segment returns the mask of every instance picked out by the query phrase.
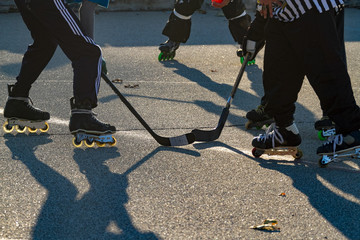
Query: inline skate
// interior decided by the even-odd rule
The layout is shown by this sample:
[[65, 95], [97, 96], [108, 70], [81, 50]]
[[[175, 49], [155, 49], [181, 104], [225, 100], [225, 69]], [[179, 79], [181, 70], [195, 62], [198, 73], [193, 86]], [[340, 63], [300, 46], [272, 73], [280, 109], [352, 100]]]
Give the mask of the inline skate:
[[274, 122], [267, 130], [265, 134], [261, 134], [253, 139], [252, 144], [253, 148], [252, 153], [255, 158], [259, 158], [262, 154], [275, 155], [291, 155], [296, 159], [300, 159], [303, 155], [302, 151], [298, 147], [302, 141], [295, 123], [285, 128], [276, 126]]
[[14, 90], [15, 85], [8, 85], [8, 98], [4, 110], [4, 117], [7, 119], [3, 125], [3, 130], [7, 133], [11, 133], [15, 129], [19, 133], [23, 133], [27, 130], [31, 133], [36, 133], [38, 129], [42, 132], [47, 132], [49, 129], [49, 124], [45, 121], [50, 119], [50, 114], [37, 108], [33, 107], [33, 104], [31, 100], [28, 96], [22, 96], [20, 97], [15, 95]]
[[115, 146], [117, 142], [115, 138], [112, 134], [116, 132], [116, 128], [114, 126], [102, 122], [97, 119], [91, 109], [92, 109], [90, 101], [86, 100], [80, 103], [76, 102], [74, 98], [70, 99], [71, 110], [71, 114], [69, 126], [69, 130], [74, 137], [72, 142], [75, 147], [81, 147], [84, 142], [87, 147], [94, 147], [95, 143], [100, 147], [103, 147], [107, 144], [111, 146]]
[[314, 127], [318, 132], [318, 138], [323, 141], [327, 139], [329, 137], [336, 134], [335, 125], [327, 116], [323, 116], [321, 119], [315, 122]]
[[360, 159], [360, 130], [356, 130], [344, 135], [342, 134], [333, 135], [327, 139], [329, 140], [317, 149], [317, 154], [321, 156], [319, 160], [319, 165], [322, 167], [326, 167], [329, 163], [334, 162], [339, 162], [345, 158], [355, 158]]
[[264, 125], [267, 127], [274, 122], [274, 119], [272, 117], [265, 113], [265, 109], [264, 111], [265, 106], [263, 105], [259, 105], [257, 108], [250, 111], [246, 114], [246, 119], [247, 117], [248, 121], [245, 125], [246, 130], [247, 129], [250, 129], [254, 127], [258, 129], [261, 129]]
[[175, 57], [176, 51], [179, 48], [180, 44], [181, 43], [173, 41], [169, 39], [165, 42], [160, 44], [159, 49], [161, 51], [158, 57], [159, 62], [160, 61], [164, 60], [164, 61], [168, 60], [172, 60]]

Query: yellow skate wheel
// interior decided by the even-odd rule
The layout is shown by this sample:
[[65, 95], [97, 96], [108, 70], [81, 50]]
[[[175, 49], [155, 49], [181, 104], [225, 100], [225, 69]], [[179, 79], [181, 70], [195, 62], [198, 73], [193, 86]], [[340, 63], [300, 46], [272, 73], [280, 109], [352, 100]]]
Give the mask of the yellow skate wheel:
[[116, 138], [113, 136], [112, 135], [112, 140], [114, 141], [107, 143], [111, 146], [115, 146], [117, 142]]
[[24, 133], [25, 132], [27, 127], [25, 125], [24, 127], [22, 126], [16, 125], [15, 128], [18, 133]]
[[36, 127], [35, 129], [28, 127], [28, 131], [31, 133], [36, 133], [37, 131]]
[[8, 121], [7, 121], [3, 124], [3, 128], [4, 132], [9, 133], [13, 131], [14, 127], [15, 126], [9, 126]]
[[78, 148], [82, 146], [82, 141], [78, 142], [76, 141], [76, 137], [74, 137], [72, 141], [73, 145]]
[[45, 127], [39, 130], [42, 132], [47, 132], [49, 130], [49, 126], [47, 122], [45, 122]]
[[92, 141], [86, 140], [84, 141], [86, 146], [90, 148], [94, 147], [95, 143], [95, 141]]
[[97, 146], [99, 147], [103, 147], [107, 144], [106, 143], [100, 142], [96, 142]]

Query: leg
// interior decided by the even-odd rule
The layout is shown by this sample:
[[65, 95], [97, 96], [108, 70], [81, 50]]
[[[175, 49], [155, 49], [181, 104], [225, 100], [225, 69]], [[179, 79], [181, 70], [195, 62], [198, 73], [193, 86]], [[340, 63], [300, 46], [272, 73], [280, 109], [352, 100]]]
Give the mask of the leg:
[[17, 81], [15, 85], [12, 90], [12, 96], [17, 97], [28, 97], [31, 86], [36, 80], [48, 63], [52, 57], [57, 47], [57, 43], [55, 39], [51, 36], [39, 21], [25, 5], [24, 1], [20, 1], [16, 0], [15, 2], [22, 16], [23, 20], [27, 26], [29, 30], [34, 41], [33, 44], [29, 45], [27, 50], [23, 58], [20, 72], [17, 78]]
[[[317, 14], [312, 18], [308, 18], [308, 25], [311, 26], [309, 35], [313, 35], [307, 56], [308, 61], [306, 67], [307, 73], [315, 83], [312, 85], [319, 98], [324, 111], [336, 125], [336, 132], [346, 134], [352, 131], [360, 128], [360, 110], [354, 98], [350, 79], [347, 70], [342, 44], [339, 39], [334, 14], [328, 12], [323, 14]], [[311, 24], [314, 21], [320, 24]], [[312, 58], [315, 54], [316, 59]]]
[[72, 65], [74, 70], [74, 96], [77, 101], [81, 101], [88, 99], [93, 107], [97, 107], [97, 94], [99, 89], [101, 65], [101, 50], [99, 46], [95, 44], [93, 40], [84, 34], [81, 29], [79, 21], [75, 14], [64, 4], [63, 0], [54, 0], [50, 1], [36, 0], [31, 0], [31, 12], [42, 24], [49, 34], [53, 36], [58, 41], [60, 46], [68, 58], [72, 61]]
[[167, 23], [162, 33], [163, 35], [168, 36], [171, 41], [185, 43], [188, 39], [190, 35], [191, 27], [191, 17], [195, 11], [201, 7], [203, 0], [189, 0], [187, 1], [176, 1], [174, 10], [171, 14]]
[[232, 35], [233, 39], [241, 45], [243, 41], [243, 39], [247, 32], [247, 30], [251, 23], [251, 18], [246, 12], [245, 6], [242, 0], [235, 0], [231, 2], [226, 6], [224, 8], [223, 6], [222, 10], [229, 23], [229, 29]]
[[96, 3], [87, 0], [83, 0], [81, 5], [80, 12], [80, 18], [81, 24], [83, 28], [84, 33], [91, 38], [94, 39], [94, 29], [95, 13], [95, 9], [97, 5]]

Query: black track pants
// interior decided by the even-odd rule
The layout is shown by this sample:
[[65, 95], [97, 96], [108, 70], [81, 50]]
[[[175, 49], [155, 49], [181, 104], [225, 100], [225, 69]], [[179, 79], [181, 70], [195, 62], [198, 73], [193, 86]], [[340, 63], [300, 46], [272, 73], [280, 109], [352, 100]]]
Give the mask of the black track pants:
[[[168, 37], [173, 41], [177, 42], [186, 43], [190, 36], [191, 28], [191, 17], [196, 10], [200, 9], [204, 1], [205, 0], [177, 0], [175, 3], [174, 9], [170, 16], [168, 21], [163, 30], [162, 34]], [[249, 16], [245, 19], [239, 22], [239, 19], [235, 20], [229, 20], [235, 18], [242, 14], [245, 10], [245, 6], [242, 0], [234, 0], [226, 6], [222, 8], [222, 10], [225, 16], [229, 21], [229, 28], [232, 35], [235, 41], [242, 43], [243, 35], [245, 35], [247, 28], [250, 24]], [[185, 18], [179, 18], [173, 13], [175, 12], [183, 16]], [[246, 24], [241, 22], [245, 20]]]
[[102, 60], [100, 47], [94, 43], [92, 39], [83, 34], [79, 21], [75, 14], [70, 10], [63, 0], [31, 0], [30, 4], [25, 4], [25, 0], [14, 0], [17, 6], [25, 23], [30, 31], [34, 42], [29, 46], [27, 51], [24, 55], [20, 72], [17, 78], [16, 91], [20, 95], [26, 95], [34, 82], [51, 59], [58, 45], [59, 45], [65, 54], [71, 61], [74, 72], [73, 93], [78, 102], [86, 99], [90, 99], [94, 107], [97, 103], [97, 95], [100, 82], [101, 66]]
[[283, 23], [271, 18], [265, 29], [266, 43], [263, 79], [264, 77], [264, 88], [267, 96], [268, 104], [266, 108], [267, 112], [274, 116], [276, 123], [280, 126], [285, 126], [293, 121], [293, 115], [295, 111], [295, 103], [303, 82], [304, 76], [309, 76], [314, 83], [312, 85], [319, 98], [324, 112], [335, 122], [338, 133], [347, 133], [353, 130], [360, 128], [360, 110], [355, 101], [349, 75], [348, 75], [343, 53], [337, 31], [335, 18], [332, 12], [327, 12], [320, 14], [315, 10], [311, 10], [299, 19], [290, 23]]

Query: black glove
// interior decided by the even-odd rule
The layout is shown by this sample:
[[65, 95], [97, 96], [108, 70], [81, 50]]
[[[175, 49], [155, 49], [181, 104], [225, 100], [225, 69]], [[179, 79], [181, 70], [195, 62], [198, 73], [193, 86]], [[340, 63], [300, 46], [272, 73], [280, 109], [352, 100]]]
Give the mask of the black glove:
[[264, 47], [265, 43], [265, 36], [264, 32], [265, 24], [267, 23], [267, 19], [265, 19], [261, 16], [259, 12], [257, 11], [255, 17], [247, 31], [247, 33], [243, 40], [242, 45], [242, 54], [245, 56], [248, 51], [250, 54], [250, 61], [254, 60], [258, 52]]

